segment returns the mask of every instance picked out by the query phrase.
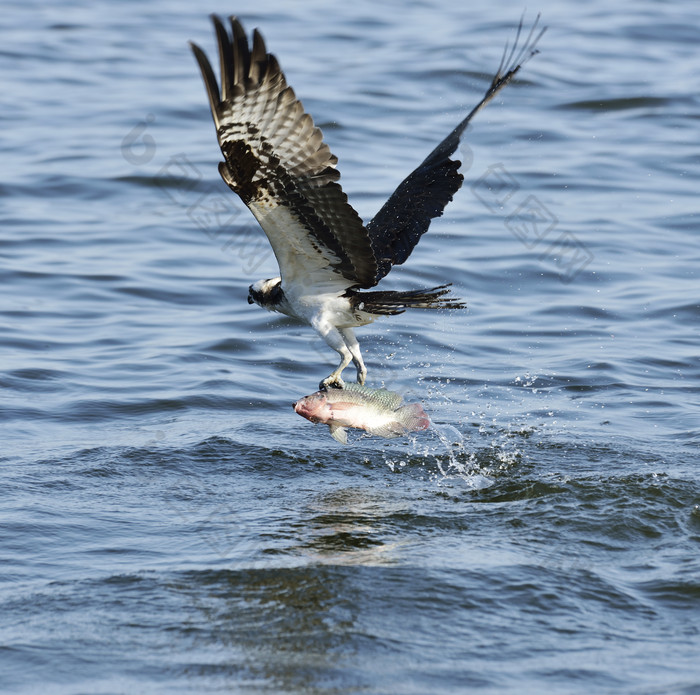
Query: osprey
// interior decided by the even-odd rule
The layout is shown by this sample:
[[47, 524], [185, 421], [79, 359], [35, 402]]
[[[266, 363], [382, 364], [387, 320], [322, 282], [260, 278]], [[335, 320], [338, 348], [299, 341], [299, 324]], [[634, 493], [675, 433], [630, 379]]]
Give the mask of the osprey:
[[221, 88], [204, 52], [195, 43], [190, 43], [203, 77], [224, 161], [219, 164], [219, 172], [226, 184], [237, 193], [258, 221], [270, 243], [279, 266], [280, 277], [255, 282], [249, 289], [248, 302], [306, 322], [342, 357], [339, 366], [320, 384], [320, 388], [343, 387], [342, 372], [352, 360], [357, 370], [357, 383], [364, 384], [367, 372], [353, 328], [371, 323], [378, 316], [399, 314], [410, 308], [462, 308], [466, 305], [449, 296], [449, 285], [408, 291], [362, 291], [376, 286], [394, 266], [405, 262], [434, 217], [439, 217], [462, 183], [461, 162], [451, 159], [471, 118], [513, 78], [525, 61], [537, 53], [535, 47], [545, 29], [536, 33], [539, 14], [522, 47], [517, 46], [523, 25], [521, 20], [512, 48], [506, 47], [500, 65], [481, 101], [400, 185], [370, 222], [365, 225], [338, 183], [337, 160], [286, 80], [276, 58], [267, 52], [263, 38], [256, 28], [250, 44], [239, 20], [230, 17], [230, 34], [219, 17], [212, 15], [220, 58]]

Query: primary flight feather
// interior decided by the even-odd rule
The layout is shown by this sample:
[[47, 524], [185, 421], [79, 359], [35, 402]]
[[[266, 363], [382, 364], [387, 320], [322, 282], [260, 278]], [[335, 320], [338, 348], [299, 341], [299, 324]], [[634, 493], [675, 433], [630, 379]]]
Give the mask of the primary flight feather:
[[261, 34], [255, 29], [250, 43], [239, 20], [231, 16], [228, 31], [220, 17], [212, 16], [218, 44], [220, 71], [220, 86], [205, 53], [193, 42], [191, 46], [202, 73], [224, 161], [219, 164], [220, 175], [252, 212], [270, 241], [281, 276], [251, 284], [247, 301], [309, 323], [341, 357], [340, 364], [320, 385], [343, 387], [341, 373], [353, 361], [359, 384], [364, 384], [367, 372], [353, 328], [371, 323], [378, 316], [402, 313], [407, 308], [461, 308], [465, 305], [449, 296], [448, 286], [406, 291], [364, 291], [377, 285], [393, 266], [405, 262], [434, 217], [438, 217], [461, 185], [460, 162], [451, 158], [470, 119], [511, 80], [527, 59], [536, 53], [535, 47], [544, 30], [537, 31], [538, 17], [522, 47], [518, 47], [522, 22], [510, 51], [507, 46], [501, 64], [482, 100], [401, 184], [367, 226], [350, 204], [338, 181], [337, 160], [286, 80], [275, 57], [267, 51]]

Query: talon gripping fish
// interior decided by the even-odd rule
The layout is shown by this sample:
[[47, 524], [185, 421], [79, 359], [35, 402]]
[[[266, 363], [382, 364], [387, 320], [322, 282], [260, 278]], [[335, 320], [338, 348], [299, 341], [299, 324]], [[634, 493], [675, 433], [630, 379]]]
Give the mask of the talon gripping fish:
[[333, 388], [319, 391], [303, 398], [293, 404], [295, 412], [314, 423], [327, 424], [334, 439], [347, 445], [347, 427], [362, 429], [371, 434], [387, 438], [397, 437], [407, 433], [427, 429], [430, 425], [430, 420], [420, 403], [402, 404], [402, 395], [383, 389], [375, 389], [350, 383], [341, 389]]

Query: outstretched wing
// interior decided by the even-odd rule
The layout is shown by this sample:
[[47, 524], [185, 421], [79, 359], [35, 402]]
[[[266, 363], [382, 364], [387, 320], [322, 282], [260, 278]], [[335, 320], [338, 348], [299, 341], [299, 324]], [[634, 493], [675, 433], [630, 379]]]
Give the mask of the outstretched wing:
[[441, 216], [445, 207], [462, 184], [463, 176], [458, 172], [462, 162], [449, 158], [455, 153], [462, 135], [471, 119], [504, 87], [509, 83], [528, 59], [537, 53], [536, 45], [546, 28], [537, 31], [538, 15], [522, 47], [518, 46], [522, 30], [522, 18], [519, 25], [513, 47], [506, 45], [500, 66], [483, 98], [464, 119], [399, 186], [367, 226], [370, 234], [378, 265], [377, 282], [388, 273], [392, 266], [404, 263], [422, 236], [428, 229], [432, 219]]
[[191, 44], [203, 76], [224, 160], [218, 167], [223, 179], [251, 210], [269, 239], [278, 262], [283, 283], [303, 282], [307, 284], [339, 283], [365, 287], [376, 285], [377, 267], [368, 232], [338, 182], [337, 159], [323, 141], [322, 134], [288, 85], [275, 57], [267, 52], [262, 36], [255, 29], [251, 47], [239, 21], [231, 16], [229, 34], [219, 18], [212, 15], [218, 42], [221, 77], [221, 91], [206, 55], [197, 45]]

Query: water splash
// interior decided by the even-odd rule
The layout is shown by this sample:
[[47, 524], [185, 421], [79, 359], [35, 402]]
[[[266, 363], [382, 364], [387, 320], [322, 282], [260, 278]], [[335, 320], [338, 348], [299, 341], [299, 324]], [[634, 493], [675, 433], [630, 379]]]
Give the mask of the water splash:
[[446, 466], [444, 466], [440, 458], [435, 459], [440, 472], [445, 479], [457, 477], [467, 482], [469, 487], [473, 489], [483, 489], [491, 486], [495, 482], [480, 471], [475, 453], [466, 451], [463, 434], [454, 426], [447, 424], [433, 425], [432, 428], [447, 453]]

